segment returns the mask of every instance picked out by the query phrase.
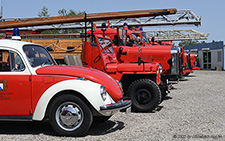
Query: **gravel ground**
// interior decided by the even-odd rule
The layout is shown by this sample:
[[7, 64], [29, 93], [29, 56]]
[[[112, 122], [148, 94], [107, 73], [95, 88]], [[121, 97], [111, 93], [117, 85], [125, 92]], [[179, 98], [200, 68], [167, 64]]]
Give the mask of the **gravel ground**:
[[161, 140], [165, 141], [172, 140], [192, 140], [190, 141], [209, 140], [225, 140], [225, 92], [224, 94], [225, 86], [225, 71], [193, 71], [195, 72], [177, 84], [174, 84], [175, 89], [173, 89], [165, 101], [163, 101], [157, 111], [150, 113], [135, 113], [125, 114], [124, 112], [120, 112], [115, 115], [108, 121], [104, 123], [93, 124], [86, 136], [77, 138], [73, 137], [60, 137], [55, 135], [48, 122], [0, 122], [1, 127], [0, 130], [0, 140], [85, 140], [100, 141], [105, 140], [109, 141], [124, 140], [150, 140], [154, 141]]

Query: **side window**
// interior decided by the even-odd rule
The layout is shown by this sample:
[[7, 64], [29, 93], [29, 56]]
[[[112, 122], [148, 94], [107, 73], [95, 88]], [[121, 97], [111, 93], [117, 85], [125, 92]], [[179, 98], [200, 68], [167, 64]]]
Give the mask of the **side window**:
[[10, 71], [10, 62], [9, 59], [10, 61], [9, 57], [10, 59], [9, 52], [4, 50], [0, 50], [0, 72]]
[[0, 72], [15, 71], [23, 71], [25, 68], [24, 64], [20, 56], [15, 52], [10, 51], [6, 50], [0, 50]]
[[25, 66], [20, 56], [18, 56], [20, 55], [15, 52], [10, 52], [10, 56], [11, 60], [10, 58], [11, 62], [10, 60], [11, 64], [11, 71], [24, 71], [25, 70]]

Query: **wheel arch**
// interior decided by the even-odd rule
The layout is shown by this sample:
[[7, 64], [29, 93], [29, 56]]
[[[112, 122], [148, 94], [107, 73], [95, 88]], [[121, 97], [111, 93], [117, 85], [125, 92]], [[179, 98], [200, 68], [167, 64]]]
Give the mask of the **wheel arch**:
[[49, 114], [50, 108], [54, 100], [59, 97], [66, 94], [69, 95], [75, 95], [83, 101], [91, 110], [92, 112], [94, 109], [94, 108], [91, 104], [86, 98], [86, 97], [83, 96], [80, 92], [73, 90], [65, 90], [61, 91], [54, 95], [49, 102], [47, 106], [44, 118], [50, 117], [49, 116]]
[[[92, 109], [98, 110], [100, 108], [96, 105], [99, 105], [101, 98], [99, 93], [100, 89], [100, 84], [95, 83], [90, 81], [76, 80], [67, 80], [55, 84], [46, 90], [42, 95], [38, 101], [38, 102], [35, 108], [33, 116], [33, 120], [37, 120], [39, 121], [44, 119], [44, 118], [48, 113], [47, 109], [48, 109], [52, 101], [56, 98], [63, 95], [64, 94], [70, 94], [66, 92], [71, 92], [71, 94], [74, 94], [86, 102], [86, 104], [91, 105]], [[98, 93], [98, 95], [94, 96], [96, 93]], [[88, 89], [87, 87], [88, 85]]]

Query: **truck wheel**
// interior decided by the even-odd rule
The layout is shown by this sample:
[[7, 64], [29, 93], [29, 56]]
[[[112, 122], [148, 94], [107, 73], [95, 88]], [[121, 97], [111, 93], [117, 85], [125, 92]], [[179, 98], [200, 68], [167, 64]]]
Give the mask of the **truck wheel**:
[[184, 73], [183, 76], [187, 76], [191, 73]]
[[59, 135], [68, 136], [81, 136], [85, 134], [87, 132], [91, 125], [93, 120], [93, 116], [90, 109], [89, 108], [81, 99], [74, 95], [68, 95], [63, 95], [55, 99], [51, 105], [50, 110], [49, 120], [52, 127]]
[[134, 81], [129, 87], [127, 92], [132, 102], [132, 111], [148, 112], [153, 110], [160, 104], [161, 100], [161, 93], [159, 88], [158, 85], [151, 80], [149, 79], [140, 79], [135, 81]]

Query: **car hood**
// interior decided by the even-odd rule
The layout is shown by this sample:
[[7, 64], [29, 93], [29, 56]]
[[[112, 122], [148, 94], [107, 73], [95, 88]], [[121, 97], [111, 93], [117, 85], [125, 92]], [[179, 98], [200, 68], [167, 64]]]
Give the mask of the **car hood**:
[[112, 77], [105, 73], [104, 73], [101, 71], [90, 68], [84, 67], [75, 66], [57, 65], [51, 65], [53, 66], [48, 66], [42, 67], [37, 69], [36, 72], [39, 75], [59, 75], [66, 76], [79, 77], [83, 77], [87, 78], [87, 79], [105, 86], [107, 91], [110, 95], [116, 102], [122, 99], [123, 95], [122, 94], [122, 90], [119, 86], [119, 85]]

